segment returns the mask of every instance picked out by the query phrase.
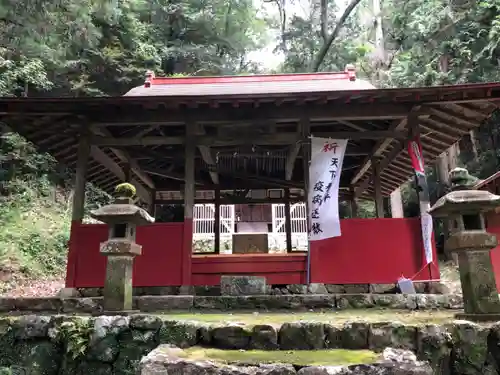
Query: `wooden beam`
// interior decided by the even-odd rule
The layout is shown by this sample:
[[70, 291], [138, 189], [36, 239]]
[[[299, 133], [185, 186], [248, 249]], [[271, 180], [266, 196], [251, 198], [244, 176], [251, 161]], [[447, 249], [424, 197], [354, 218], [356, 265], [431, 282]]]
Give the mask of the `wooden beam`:
[[[292, 178], [295, 165], [301, 146], [301, 142], [296, 142], [290, 146], [288, 152], [286, 161], [285, 172], [285, 179], [287, 180], [291, 180]], [[301, 123], [299, 122], [297, 126], [297, 136], [301, 138]]]
[[[175, 173], [168, 169], [155, 168], [149, 167], [145, 167], [144, 170], [147, 173], [168, 179], [175, 180], [183, 182], [185, 182], [185, 177], [181, 175]], [[203, 185], [202, 183], [194, 181], [196, 185]]]
[[286, 161], [285, 172], [285, 176], [286, 180], [291, 180], [292, 178], [295, 165], [301, 146], [301, 142], [296, 142], [295, 144], [291, 145], [288, 151], [288, 153]]
[[470, 119], [474, 119], [479, 118], [481, 122], [482, 121], [487, 118], [489, 117], [489, 115], [483, 112], [461, 105], [451, 103], [446, 105], [454, 112], [466, 117]]
[[[153, 181], [140, 167], [137, 161], [130, 156], [127, 151], [114, 148], [111, 148], [111, 151], [123, 162], [129, 165], [131, 171], [143, 182], [151, 189], [155, 189], [155, 185]], [[95, 135], [109, 137], [111, 136], [111, 132], [103, 127], [99, 128], [92, 125], [91, 130]]]
[[422, 123], [427, 124], [434, 127], [437, 130], [441, 130], [443, 135], [444, 134], [450, 135], [456, 135], [461, 136], [468, 133], [468, 131], [461, 128], [456, 127], [447, 123], [440, 121], [438, 121], [434, 118], [426, 118], [420, 120]]
[[86, 184], [86, 180], [89, 162], [90, 150], [90, 138], [88, 134], [82, 134], [79, 138], [78, 150], [77, 155], [78, 155], [77, 162], [75, 183], [72, 206], [72, 220], [81, 222], [84, 215], [84, 208]]
[[[210, 147], [205, 145], [198, 145], [198, 148], [202, 157], [202, 158], [207, 165], [216, 167], [215, 166], [215, 161], [212, 154]], [[204, 126], [199, 124], [196, 124], [196, 134], [198, 135], [205, 136], [206, 132]], [[214, 171], [210, 171], [209, 173], [213, 183], [217, 185], [218, 183], [219, 185], [219, 180], [218, 173]]]
[[291, 214], [290, 195], [290, 191], [287, 187], [287, 189], [285, 189], [285, 229], [286, 243], [286, 247], [287, 253], [291, 253], [292, 251], [292, 231]]
[[[195, 123], [191, 122], [187, 123], [186, 132], [185, 156], [184, 173], [185, 180], [184, 189], [184, 237], [181, 260], [181, 285], [190, 285], [192, 274], [191, 270], [192, 246], [193, 220], [193, 212], [195, 201], [195, 157], [196, 145], [192, 136], [195, 132]], [[190, 235], [185, 235], [187, 230]]]
[[[382, 152], [390, 145], [394, 138], [388, 138], [381, 141], [377, 142], [370, 155], [366, 157], [361, 166], [354, 174], [353, 178], [351, 180], [350, 184], [354, 185], [358, 184], [360, 180], [370, 168], [372, 159], [375, 157], [381, 156]], [[401, 121], [393, 122], [390, 127], [390, 131], [401, 130], [406, 126], [406, 118]], [[407, 138], [407, 135], [404, 136]]]
[[338, 120], [338, 122], [346, 126], [359, 131], [366, 131], [369, 130], [363, 127], [352, 123], [353, 122], [342, 120]]
[[382, 191], [382, 183], [380, 173], [381, 175], [380, 164], [380, 160], [378, 157], [374, 157], [371, 162], [373, 171], [374, 198], [376, 213], [377, 218], [383, 218], [384, 216], [383, 198]]
[[[236, 139], [232, 138], [200, 136], [195, 137], [194, 141], [198, 145], [203, 145], [215, 147], [228, 146], [246, 144], [275, 145], [290, 144], [303, 141], [301, 137], [293, 133], [287, 134], [272, 134], [255, 137], [251, 139]], [[167, 145], [180, 145], [186, 142], [186, 137], [147, 137], [141, 138], [129, 137], [119, 138], [95, 136], [92, 140], [92, 145], [109, 147], [118, 146], [144, 146]], [[388, 131], [343, 132], [319, 133], [315, 133], [314, 136], [319, 137], [356, 140], [365, 139], [385, 139], [389, 137], [391, 139], [405, 139], [407, 134], [397, 131], [392, 130]]]
[[[218, 254], [220, 253], [220, 249], [221, 219], [220, 213], [221, 199], [221, 192], [220, 190], [217, 186], [214, 192], [215, 194], [214, 204], [215, 208], [214, 219], [214, 251], [217, 255]], [[196, 204], [196, 200], [195, 198], [195, 202]]]
[[257, 109], [253, 106], [233, 108], [216, 108], [180, 110], [173, 110], [169, 109], [150, 111], [143, 110], [139, 112], [132, 106], [128, 109], [124, 107], [118, 115], [111, 110], [104, 112], [97, 111], [88, 114], [89, 120], [97, 126], [147, 126], [176, 124], [180, 125], [184, 124], [187, 118], [194, 122], [206, 124], [215, 124], [223, 122], [234, 123], [240, 121], [256, 121], [260, 120], [280, 122], [299, 122], [306, 110], [311, 121], [348, 120], [376, 120], [405, 118], [411, 109], [411, 105], [405, 104], [381, 103], [367, 103], [365, 104], [348, 104], [336, 106], [325, 104], [313, 104], [305, 106], [298, 106], [294, 104], [277, 107], [273, 105], [263, 106]]
[[[107, 169], [111, 172], [121, 181], [125, 181], [125, 173], [119, 165], [97, 146], [91, 146], [90, 154], [92, 158], [101, 164]], [[149, 192], [145, 189], [141, 183], [134, 179], [131, 180], [132, 184], [136, 187], [138, 196], [145, 202], [149, 204], [151, 199]]]
[[[382, 172], [392, 161], [399, 153], [403, 151], [406, 143], [401, 141], [397, 146], [393, 148], [390, 152], [380, 163], [380, 171]], [[369, 185], [371, 180], [369, 177], [366, 177], [359, 185], [356, 189], [356, 196], [360, 196], [363, 192]]]
[[430, 114], [438, 117], [446, 121], [452, 121], [454, 126], [463, 130], [467, 132], [469, 130], [480, 126], [480, 122], [474, 122], [464, 119], [460, 117], [455, 113], [451, 114], [447, 111], [440, 108], [431, 107], [426, 105], [425, 111]]

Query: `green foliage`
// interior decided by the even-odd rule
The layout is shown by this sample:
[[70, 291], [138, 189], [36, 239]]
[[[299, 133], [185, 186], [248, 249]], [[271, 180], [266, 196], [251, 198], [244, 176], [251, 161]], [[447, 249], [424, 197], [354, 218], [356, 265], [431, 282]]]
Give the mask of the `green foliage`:
[[[71, 179], [69, 173], [58, 166], [51, 155], [37, 152], [34, 146], [16, 133], [8, 133], [1, 136], [0, 151], [0, 229], [0, 267], [19, 272], [30, 277], [46, 277], [61, 276], [65, 269], [71, 219]], [[108, 199], [106, 195], [88, 183], [86, 212], [99, 203]]]
[[118, 184], [115, 188], [115, 194], [118, 196], [128, 198], [134, 198], [136, 194], [136, 189], [132, 184], [128, 183], [120, 183], [122, 184]]
[[74, 360], [84, 357], [90, 345], [91, 336], [94, 330], [92, 319], [75, 319], [71, 321], [65, 321], [61, 324], [58, 339], [65, 344], [66, 352]]
[[258, 15], [256, 8], [251, 0], [183, 0], [173, 3], [166, 0], [126, 0], [118, 2], [106, 2], [61, 0], [54, 3], [30, 3], [26, 6], [11, 0], [6, 0], [0, 6], [0, 95], [31, 95], [43, 96], [66, 95], [76, 96], [119, 95], [144, 82], [144, 75], [147, 70], [154, 69], [157, 75], [188, 74], [236, 74], [243, 71], [250, 72], [258, 70], [258, 65], [248, 59], [248, 53], [262, 46], [267, 38], [266, 21]]

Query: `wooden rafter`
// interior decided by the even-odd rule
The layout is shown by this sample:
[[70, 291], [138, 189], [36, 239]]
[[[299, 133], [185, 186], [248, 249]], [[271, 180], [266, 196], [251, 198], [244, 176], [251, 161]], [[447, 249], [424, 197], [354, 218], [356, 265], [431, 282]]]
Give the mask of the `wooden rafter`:
[[479, 127], [480, 123], [474, 121], [474, 122], [467, 120], [463, 118], [458, 114], [454, 112], [446, 110], [447, 109], [440, 108], [426, 107], [426, 111], [431, 114], [446, 121], [453, 120], [454, 126], [466, 132], [471, 128]]
[[[379, 169], [382, 172], [392, 161], [404, 148], [405, 142], [400, 142], [398, 146], [394, 147], [388, 155], [380, 162]], [[371, 179], [369, 178], [365, 178], [355, 190], [356, 196], [359, 196], [367, 187], [370, 183]]]
[[[357, 172], [356, 172], [351, 180], [351, 185], [356, 185], [370, 168], [372, 159], [375, 157], [379, 157], [382, 153], [390, 144], [394, 138], [388, 138], [377, 142], [370, 155], [366, 158]], [[394, 121], [391, 125], [389, 129], [391, 131], [398, 131], [404, 129], [406, 125], [407, 119], [405, 118], [400, 121]], [[420, 108], [415, 108], [414, 111], [418, 110]], [[383, 163], [379, 164], [382, 165]], [[380, 169], [383, 170], [383, 168]]]
[[[123, 162], [129, 165], [132, 172], [145, 184], [151, 189], [155, 189], [155, 185], [153, 181], [141, 168], [138, 163], [135, 159], [131, 158], [127, 151], [121, 150], [115, 148], [111, 148], [111, 151]], [[91, 127], [92, 133], [102, 136], [111, 136], [111, 132], [105, 128], [101, 127], [99, 128], [95, 127]]]
[[94, 113], [89, 114], [89, 121], [98, 126], [147, 126], [176, 124], [180, 125], [185, 124], [187, 118], [197, 123], [210, 124], [226, 123], [231, 124], [240, 121], [248, 122], [250, 118], [256, 121], [295, 122], [300, 120], [306, 109], [312, 123], [316, 121], [345, 120], [366, 120], [403, 118], [407, 116], [411, 107], [403, 104], [381, 103], [379, 104], [353, 104], [349, 106], [340, 106], [333, 109], [328, 105], [310, 105], [305, 109], [297, 106], [289, 106], [277, 110], [275, 106], [259, 108], [234, 108], [203, 110], [192, 113], [184, 111], [142, 111], [141, 115], [134, 113], [120, 113], [119, 117], [111, 111]]
[[[93, 145], [90, 152], [91, 157], [102, 165], [111, 172], [121, 181], [125, 181], [125, 173], [121, 167], [111, 158], [103, 151], [97, 146]], [[138, 195], [144, 202], [151, 203], [151, 197], [149, 193], [143, 186], [141, 183], [134, 179], [130, 182], [136, 187]]]
[[[210, 147], [206, 145], [198, 145], [198, 148], [202, 157], [202, 158], [207, 165], [215, 167], [215, 160], [212, 154]], [[206, 131], [203, 125], [197, 124], [196, 123], [195, 132], [198, 136], [206, 136]], [[213, 183], [217, 185], [219, 182], [219, 178], [218, 173], [214, 171], [210, 171], [209, 173]]]
[[[230, 146], [246, 144], [267, 145], [281, 145], [292, 144], [303, 140], [301, 136], [293, 133], [287, 134], [270, 134], [264, 135], [250, 139], [242, 138], [239, 139], [231, 138], [226, 139], [222, 136], [217, 137], [203, 136], [198, 136], [195, 141], [197, 145], [216, 146]], [[92, 140], [93, 145], [110, 147], [117, 146], [134, 146], [173, 145], [180, 145], [185, 143], [185, 137], [151, 137], [137, 138], [135, 137], [119, 138], [94, 136]], [[392, 139], [405, 139], [407, 134], [394, 130], [387, 131], [344, 132], [315, 133], [314, 135], [320, 137], [329, 137], [341, 139], [359, 140], [360, 139], [385, 139], [389, 137]]]

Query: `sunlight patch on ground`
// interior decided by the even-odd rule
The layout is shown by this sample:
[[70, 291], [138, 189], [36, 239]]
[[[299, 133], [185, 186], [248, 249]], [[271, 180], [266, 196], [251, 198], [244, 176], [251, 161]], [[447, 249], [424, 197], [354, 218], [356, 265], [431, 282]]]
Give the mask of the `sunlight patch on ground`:
[[355, 310], [349, 310], [326, 312], [314, 312], [294, 313], [290, 312], [264, 313], [243, 313], [184, 313], [162, 314], [162, 316], [178, 320], [185, 320], [198, 321], [210, 323], [226, 323], [231, 322], [251, 325], [260, 324], [282, 324], [288, 322], [308, 321], [317, 322], [322, 322], [340, 325], [352, 321], [383, 322], [392, 322], [397, 321], [402, 323], [415, 324], [439, 324], [451, 322], [456, 311], [449, 310], [443, 311], [414, 311], [371, 309], [362, 310], [358, 309]]
[[231, 363], [241, 363], [255, 365], [273, 363], [282, 363], [303, 366], [309, 365], [320, 366], [344, 365], [357, 364], [366, 364], [375, 362], [380, 356], [372, 351], [366, 350], [347, 350], [341, 349], [325, 350], [271, 351], [251, 350], [247, 351], [243, 350], [225, 350], [195, 347], [184, 350], [182, 357], [193, 360], [213, 360], [213, 361], [226, 364]]

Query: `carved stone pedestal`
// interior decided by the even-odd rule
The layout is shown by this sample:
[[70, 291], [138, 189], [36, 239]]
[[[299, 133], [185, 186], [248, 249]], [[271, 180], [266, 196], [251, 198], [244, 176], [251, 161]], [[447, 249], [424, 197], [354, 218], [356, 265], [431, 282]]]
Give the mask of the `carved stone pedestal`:
[[267, 294], [266, 278], [258, 276], [248, 276], [226, 275], [222, 275], [220, 284], [221, 286], [221, 295], [234, 296], [262, 295]]
[[465, 314], [459, 314], [463, 320], [465, 315], [470, 316], [468, 320], [489, 319], [500, 320], [500, 301], [496, 285], [495, 277], [490, 257], [490, 250], [496, 247], [497, 240], [495, 235], [479, 231], [465, 231], [460, 233], [454, 233], [447, 242], [447, 248], [453, 248], [458, 255], [459, 270], [464, 300], [464, 306]]
[[132, 289], [133, 265], [135, 255], [141, 255], [141, 246], [133, 242], [125, 240], [114, 239], [104, 242], [101, 246], [101, 254], [107, 256], [106, 278], [103, 293], [104, 300], [103, 307], [105, 312], [115, 312], [119, 311], [126, 312], [133, 312]]
[[92, 217], [109, 225], [109, 239], [101, 244], [100, 249], [101, 254], [107, 257], [106, 276], [103, 293], [103, 314], [122, 315], [137, 313], [133, 309], [133, 285], [132, 287], [134, 257], [141, 254], [141, 246], [135, 243], [136, 230], [138, 225], [146, 224], [155, 220], [144, 210], [134, 205], [131, 197], [118, 196], [114, 203], [100, 208], [91, 213]]
[[500, 321], [500, 302], [489, 252], [497, 246], [497, 239], [495, 235], [485, 232], [483, 213], [500, 205], [500, 197], [486, 191], [460, 190], [449, 193], [437, 201], [430, 211], [433, 216], [455, 219], [455, 227], [452, 234], [445, 244], [445, 251], [455, 252], [458, 256], [459, 268], [464, 304], [464, 313], [457, 314], [456, 318], [474, 321]]

